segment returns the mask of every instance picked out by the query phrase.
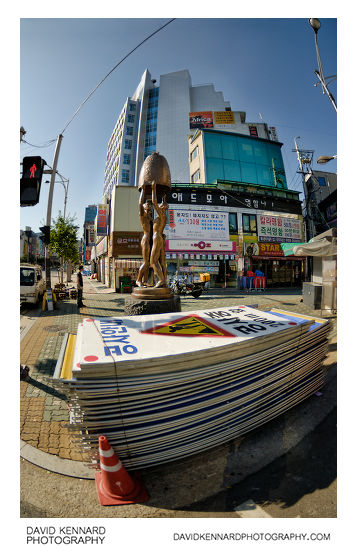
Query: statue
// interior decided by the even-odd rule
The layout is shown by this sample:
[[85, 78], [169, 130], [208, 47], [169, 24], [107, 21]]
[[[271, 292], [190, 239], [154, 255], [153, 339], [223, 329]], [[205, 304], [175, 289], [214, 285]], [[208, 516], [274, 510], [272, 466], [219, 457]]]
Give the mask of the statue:
[[139, 287], [147, 285], [150, 265], [150, 257], [152, 237], [152, 205], [147, 199], [145, 203], [145, 189], [142, 187], [139, 203], [139, 215], [144, 234], [141, 241], [141, 246], [143, 261], [140, 267], [136, 283]]
[[[139, 208], [140, 221], [144, 232], [141, 244], [143, 262], [140, 267], [136, 283], [138, 287], [149, 287], [148, 279], [149, 275], [149, 267], [151, 267], [157, 280], [154, 286], [156, 288], [162, 288], [167, 287], [166, 276], [167, 278], [167, 271], [165, 253], [165, 238], [163, 231], [166, 224], [166, 214], [168, 207], [166, 200], [166, 195], [167, 191], [171, 186], [170, 171], [165, 157], [156, 152], [146, 158], [140, 171], [138, 187], [140, 191]], [[152, 205], [155, 208], [157, 215], [153, 221], [152, 217]], [[157, 197], [160, 192], [162, 199], [159, 205]]]
[[153, 240], [150, 258], [150, 265], [153, 269], [154, 273], [158, 280], [155, 287], [167, 287], [166, 277], [167, 275], [167, 271], [165, 253], [165, 238], [163, 231], [166, 224], [166, 212], [168, 208], [168, 204], [166, 202], [166, 193], [163, 197], [160, 206], [157, 202], [156, 191], [156, 182], [152, 182], [152, 202], [158, 215], [153, 222]]
[[[126, 297], [124, 309], [127, 315], [138, 315], [181, 311], [180, 297], [174, 294], [167, 284], [167, 273], [164, 230], [166, 223], [168, 205], [166, 201], [167, 192], [171, 187], [171, 179], [169, 167], [165, 157], [156, 152], [145, 159], [139, 175], [138, 188], [140, 192], [139, 205], [139, 213], [140, 221], [143, 231], [143, 236], [141, 242], [141, 249], [143, 261], [140, 266], [136, 281], [136, 285], [131, 294]], [[153, 218], [154, 208], [156, 213]]]

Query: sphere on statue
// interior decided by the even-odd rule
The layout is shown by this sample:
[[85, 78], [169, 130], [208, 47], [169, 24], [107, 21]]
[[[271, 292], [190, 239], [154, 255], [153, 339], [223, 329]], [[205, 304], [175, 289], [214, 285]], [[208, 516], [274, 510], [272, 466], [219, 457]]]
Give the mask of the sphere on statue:
[[157, 193], [160, 195], [167, 192], [171, 187], [171, 178], [169, 166], [165, 157], [156, 152], [155, 152], [146, 158], [143, 164], [139, 175], [138, 188], [140, 192], [144, 189], [144, 195], [150, 197], [151, 197], [151, 186], [154, 181], [156, 184]]

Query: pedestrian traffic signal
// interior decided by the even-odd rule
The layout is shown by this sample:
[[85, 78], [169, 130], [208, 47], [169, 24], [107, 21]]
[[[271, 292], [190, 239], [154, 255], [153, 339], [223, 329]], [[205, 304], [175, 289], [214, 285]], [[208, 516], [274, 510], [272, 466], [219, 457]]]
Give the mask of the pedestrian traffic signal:
[[23, 168], [22, 177], [20, 180], [20, 206], [31, 206], [35, 205], [39, 202], [40, 192], [43, 170], [45, 164], [45, 160], [37, 156], [32, 157], [23, 157]]
[[48, 245], [50, 242], [50, 233], [51, 229], [50, 226], [44, 226], [39, 228], [42, 233], [43, 234], [39, 236], [40, 240], [42, 240], [45, 245]]

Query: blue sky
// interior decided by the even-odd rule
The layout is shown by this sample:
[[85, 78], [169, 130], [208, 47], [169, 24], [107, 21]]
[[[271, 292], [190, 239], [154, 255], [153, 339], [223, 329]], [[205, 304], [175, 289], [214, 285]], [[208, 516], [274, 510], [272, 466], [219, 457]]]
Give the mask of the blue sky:
[[[64, 132], [57, 171], [70, 180], [67, 212], [76, 216], [76, 223], [82, 227], [85, 206], [100, 202], [103, 186], [107, 143], [126, 97], [132, 95], [146, 67], [158, 81], [161, 74], [182, 69], [190, 70], [193, 85], [213, 83], [235, 110], [247, 111], [247, 121], [260, 121], [260, 113], [266, 123], [277, 128], [278, 138], [284, 145], [282, 150], [289, 188], [302, 190], [296, 154], [292, 152], [295, 135], [301, 148], [315, 150], [314, 159], [323, 154], [336, 154], [336, 114], [327, 96], [322, 94], [320, 87], [314, 87], [317, 64], [313, 32], [306, 18], [263, 19], [247, 18], [216, 19], [178, 18], [143, 45], [116, 69], [97, 90]], [[83, 100], [116, 63], [143, 39], [171, 18], [160, 19], [74, 18], [21, 18], [20, 37], [20, 98], [21, 102], [20, 123], [27, 132], [20, 156], [40, 155], [52, 166], [55, 143], [43, 148], [35, 147], [56, 139]], [[325, 75], [333, 75], [337, 73], [336, 42], [337, 25], [335, 18], [320, 18], [319, 44]], [[21, 208], [21, 229], [28, 225], [36, 232], [46, 217], [49, 184], [43, 183], [38, 206]], [[63, 208], [65, 190], [59, 182], [55, 187], [52, 213], [54, 218]], [[336, 161], [314, 167], [336, 172]], [[330, 89], [337, 96], [335, 82]]]

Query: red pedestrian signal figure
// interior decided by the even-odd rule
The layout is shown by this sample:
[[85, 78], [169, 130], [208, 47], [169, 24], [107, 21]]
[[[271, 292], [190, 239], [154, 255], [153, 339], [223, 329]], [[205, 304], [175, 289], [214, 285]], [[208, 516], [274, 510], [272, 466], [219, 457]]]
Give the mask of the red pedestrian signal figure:
[[35, 175], [37, 168], [35, 164], [35, 162], [30, 168], [30, 178], [35, 178]]
[[20, 179], [20, 206], [33, 206], [39, 202], [41, 184], [45, 160], [38, 156], [33, 156], [29, 157], [24, 157], [22, 165], [22, 176]]

